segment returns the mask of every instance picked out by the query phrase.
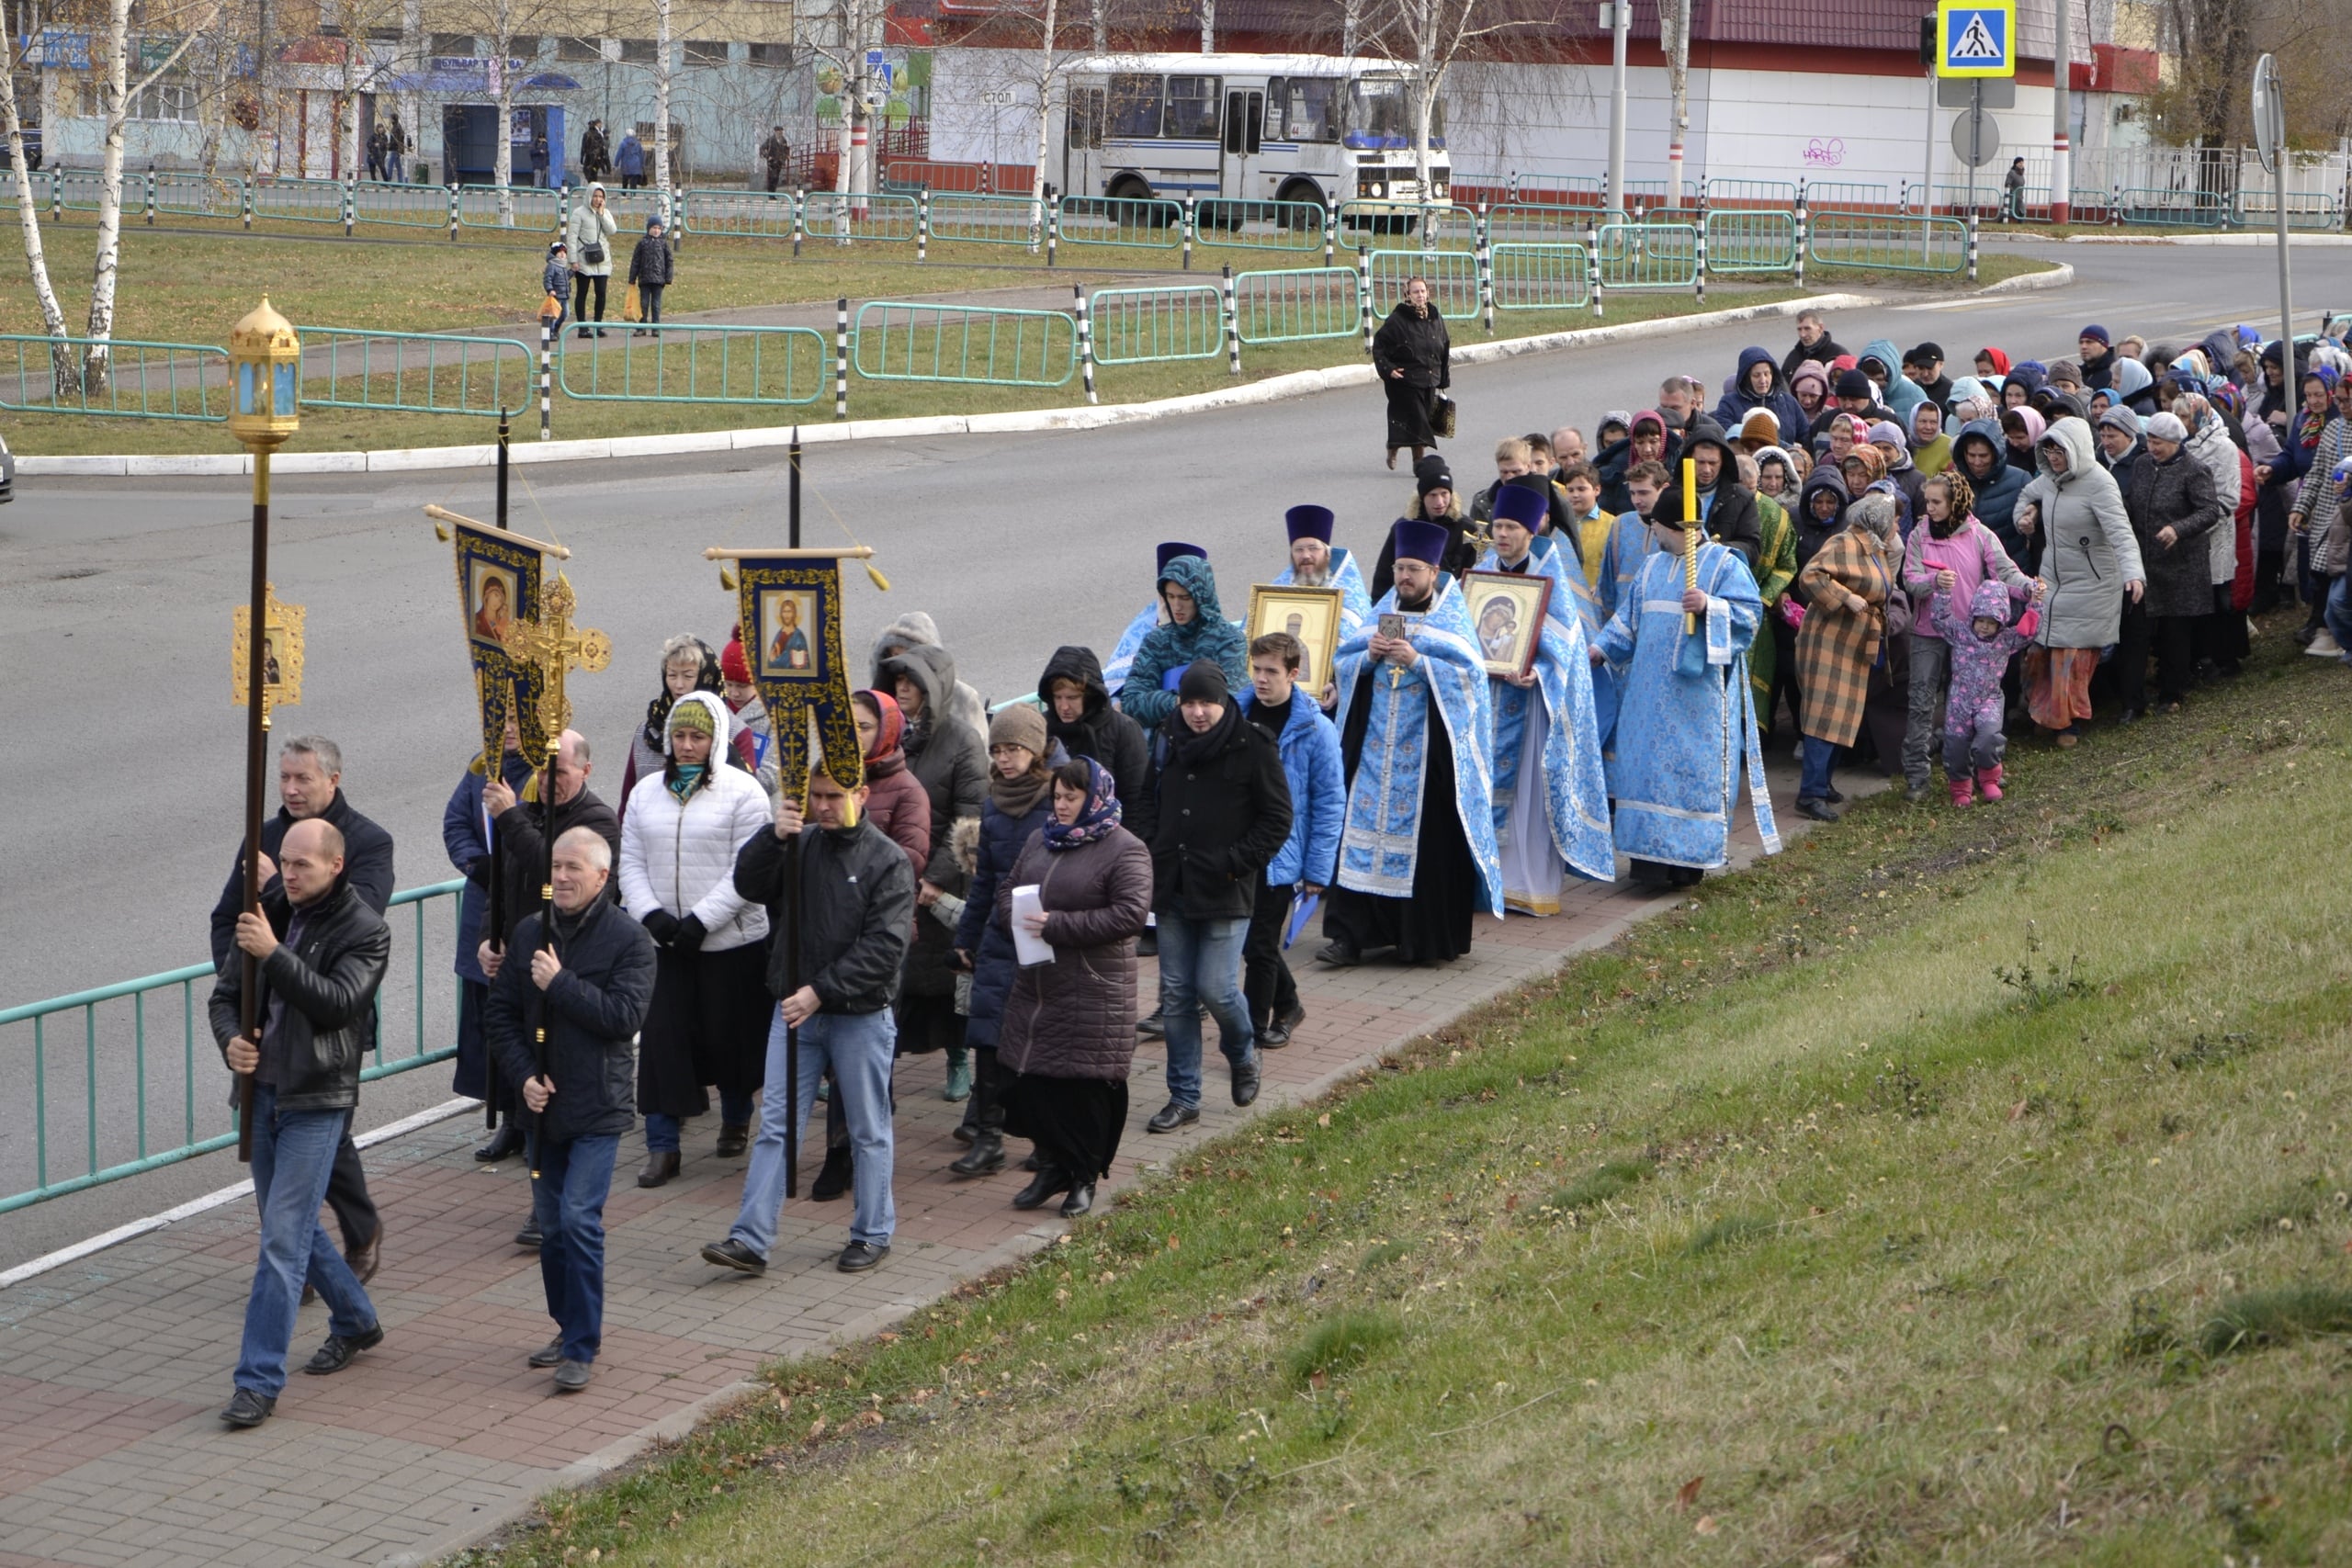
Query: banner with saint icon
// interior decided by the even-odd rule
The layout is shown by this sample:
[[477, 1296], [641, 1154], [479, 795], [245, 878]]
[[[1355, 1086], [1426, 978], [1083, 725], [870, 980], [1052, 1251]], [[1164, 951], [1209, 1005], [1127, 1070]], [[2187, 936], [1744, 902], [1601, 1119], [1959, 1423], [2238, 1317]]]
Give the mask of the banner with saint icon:
[[518, 642], [517, 629], [539, 621], [548, 558], [564, 558], [567, 550], [447, 513], [440, 514], [454, 539], [456, 575], [469, 660], [474, 675], [485, 760], [493, 772], [504, 750], [503, 732], [510, 715], [519, 728], [525, 755], [536, 759], [543, 754], [548, 734], [540, 711], [544, 687], [544, 670]]
[[851, 704], [850, 669], [845, 653], [840, 559], [871, 553], [859, 547], [831, 550], [784, 550], [759, 554], [717, 549], [705, 552], [708, 558], [733, 559], [741, 624], [752, 675], [775, 730], [781, 787], [795, 797], [804, 797], [809, 760], [808, 716], [815, 717], [816, 747], [828, 774], [848, 789], [863, 782], [863, 760]]

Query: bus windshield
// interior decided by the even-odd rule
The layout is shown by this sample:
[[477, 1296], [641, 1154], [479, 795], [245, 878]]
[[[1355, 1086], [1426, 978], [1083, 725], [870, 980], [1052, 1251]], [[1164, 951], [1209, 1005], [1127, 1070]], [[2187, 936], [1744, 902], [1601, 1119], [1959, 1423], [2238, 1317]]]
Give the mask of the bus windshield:
[[[1350, 85], [1348, 129], [1353, 133], [1372, 137], [1410, 139], [1414, 132], [1410, 89], [1406, 82], [1398, 78], [1363, 77]], [[1433, 107], [1430, 128], [1432, 139], [1443, 134], [1443, 103], [1442, 97]]]

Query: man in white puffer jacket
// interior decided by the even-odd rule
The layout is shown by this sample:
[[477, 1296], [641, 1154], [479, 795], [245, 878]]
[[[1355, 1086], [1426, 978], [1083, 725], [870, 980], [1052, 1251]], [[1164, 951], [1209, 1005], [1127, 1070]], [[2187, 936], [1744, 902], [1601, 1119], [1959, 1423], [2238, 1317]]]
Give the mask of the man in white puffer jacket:
[[717, 694], [697, 691], [680, 695], [668, 718], [664, 767], [660, 773], [636, 782], [624, 821], [619, 874], [624, 906], [652, 935], [659, 950], [655, 990], [638, 1054], [637, 1106], [645, 1118], [648, 1157], [637, 1184], [649, 1188], [665, 1184], [681, 1168], [681, 1120], [708, 1111], [707, 1085], [719, 1089], [722, 1124], [715, 1153], [721, 1157], [741, 1156], [747, 1148], [755, 1100], [763, 1086], [771, 1000], [764, 982], [769, 923], [764, 908], [735, 893], [732, 870], [740, 846], [770, 824], [768, 797], [752, 774], [729, 762], [729, 714]]

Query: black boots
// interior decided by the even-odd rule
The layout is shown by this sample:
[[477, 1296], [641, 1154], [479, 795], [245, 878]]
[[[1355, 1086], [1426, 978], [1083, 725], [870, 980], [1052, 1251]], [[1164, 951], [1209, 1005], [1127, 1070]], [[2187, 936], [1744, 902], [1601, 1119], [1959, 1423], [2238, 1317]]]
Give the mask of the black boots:
[[961, 1180], [997, 1173], [1004, 1168], [1005, 1158], [1001, 1134], [985, 1126], [977, 1129], [970, 1148], [948, 1167], [950, 1173]]
[[637, 1185], [643, 1190], [661, 1187], [677, 1176], [681, 1166], [681, 1153], [674, 1151], [650, 1151], [647, 1159], [637, 1179]]
[[823, 1201], [838, 1199], [850, 1190], [854, 1183], [854, 1164], [852, 1151], [844, 1147], [828, 1150], [822, 1168], [811, 1185], [809, 1195], [813, 1201]]
[[1056, 1194], [1070, 1190], [1074, 1183], [1070, 1173], [1054, 1165], [1042, 1165], [1035, 1178], [1012, 1200], [1014, 1208], [1025, 1211], [1036, 1209]]

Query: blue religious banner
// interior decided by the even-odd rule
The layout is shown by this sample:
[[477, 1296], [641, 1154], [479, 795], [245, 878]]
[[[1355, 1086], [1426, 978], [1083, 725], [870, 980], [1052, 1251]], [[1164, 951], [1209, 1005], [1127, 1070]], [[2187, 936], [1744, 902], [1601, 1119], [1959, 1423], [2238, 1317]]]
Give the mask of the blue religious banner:
[[474, 676], [485, 766], [494, 777], [504, 751], [503, 733], [510, 716], [517, 725], [525, 755], [536, 759], [543, 755], [549, 737], [561, 731], [564, 716], [557, 714], [550, 730], [542, 706], [547, 689], [545, 667], [532, 643], [540, 620], [548, 558], [567, 559], [570, 551], [436, 508], [427, 509], [453, 537], [456, 578], [470, 667]]
[[851, 703], [851, 671], [845, 650], [841, 559], [872, 555], [864, 546], [831, 549], [706, 550], [707, 559], [732, 560], [743, 644], [753, 682], [767, 711], [775, 739], [779, 789], [791, 798], [805, 799], [811, 749], [808, 739], [812, 714], [815, 721], [816, 749], [827, 774], [848, 790], [863, 783], [863, 759]]

